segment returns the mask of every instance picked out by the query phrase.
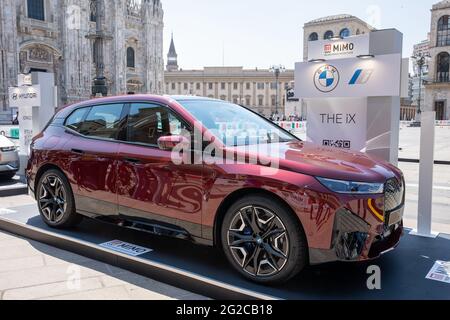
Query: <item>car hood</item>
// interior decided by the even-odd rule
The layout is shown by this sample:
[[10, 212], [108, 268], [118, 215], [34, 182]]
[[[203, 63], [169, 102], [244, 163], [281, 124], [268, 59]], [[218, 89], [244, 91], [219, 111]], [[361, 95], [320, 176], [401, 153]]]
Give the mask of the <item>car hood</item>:
[[2, 135], [0, 135], [0, 148], [14, 147], [15, 145], [11, 140], [6, 137]]
[[360, 182], [374, 182], [383, 183], [388, 179], [395, 177], [401, 179], [402, 175], [400, 170], [386, 161], [363, 153], [318, 146], [312, 143], [298, 141], [300, 142], [293, 142], [251, 146], [243, 147], [236, 147], [237, 151], [266, 158], [265, 163], [270, 160], [272, 166], [277, 166], [281, 169], [319, 177]]

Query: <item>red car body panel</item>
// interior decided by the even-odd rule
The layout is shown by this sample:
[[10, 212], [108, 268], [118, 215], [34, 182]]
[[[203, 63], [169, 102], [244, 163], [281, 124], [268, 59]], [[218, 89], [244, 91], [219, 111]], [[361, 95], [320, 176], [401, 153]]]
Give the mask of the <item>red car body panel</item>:
[[[345, 195], [332, 192], [322, 185], [315, 177], [362, 182], [372, 182], [383, 183], [392, 178], [402, 181], [403, 177], [399, 169], [387, 163], [364, 154], [320, 147], [304, 142], [281, 143], [277, 147], [278, 153], [265, 154], [257, 149], [227, 148], [216, 139], [218, 147], [239, 156], [248, 156], [254, 154], [279, 164], [279, 168], [268, 175], [264, 173], [267, 167], [256, 164], [209, 164], [175, 165], [171, 159], [171, 152], [139, 145], [85, 138], [68, 132], [61, 126], [51, 125], [33, 140], [33, 150], [27, 169], [28, 182], [32, 190], [36, 190], [37, 176], [46, 167], [53, 166], [62, 170], [69, 180], [76, 199], [77, 209], [80, 213], [92, 216], [120, 217], [126, 211], [126, 217], [133, 219], [147, 219], [174, 224], [188, 231], [193, 239], [210, 244], [214, 244], [219, 210], [230, 196], [256, 191], [271, 194], [285, 202], [300, 221], [306, 234], [312, 264], [336, 260], [332, 254], [329, 258], [328, 251], [333, 249], [333, 238], [335, 234], [337, 212], [344, 209], [368, 225], [367, 236], [362, 253], [356, 260], [364, 260], [376, 257], [382, 251], [371, 254], [372, 244], [385, 232], [385, 221], [376, 214], [384, 211], [384, 195]], [[204, 134], [209, 134], [181, 104], [169, 97], [137, 95], [98, 99], [81, 103], [59, 110], [55, 117], [56, 121], [66, 118], [78, 107], [109, 103], [151, 102], [169, 106], [188, 123]], [[392, 239], [385, 249], [396, 247], [399, 236]]]

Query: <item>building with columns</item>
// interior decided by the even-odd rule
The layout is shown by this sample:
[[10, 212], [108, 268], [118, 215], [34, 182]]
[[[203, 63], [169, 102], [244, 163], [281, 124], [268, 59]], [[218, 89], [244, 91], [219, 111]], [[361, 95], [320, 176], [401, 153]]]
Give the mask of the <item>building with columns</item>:
[[259, 113], [269, 116], [277, 112], [280, 116], [285, 115], [299, 115], [301, 112], [300, 108], [296, 108], [297, 101], [291, 101], [287, 99], [287, 94], [294, 81], [294, 70], [286, 70], [280, 73], [278, 81], [278, 94], [275, 74], [268, 69], [245, 69], [242, 67], [205, 67], [200, 70], [184, 70], [178, 67], [178, 56], [176, 52], [173, 37], [167, 57], [167, 63], [165, 75], [165, 93], [169, 95], [192, 95], [208, 97], [227, 101], [246, 106]]
[[450, 0], [445, 0], [437, 3], [431, 8], [431, 22], [429, 52], [430, 54], [428, 76], [425, 83], [425, 101], [424, 110], [432, 111], [436, 111], [436, 116], [437, 120], [450, 120]]
[[17, 74], [36, 71], [55, 73], [55, 84], [58, 89], [58, 105], [65, 104], [90, 98], [93, 93], [93, 79], [105, 76], [106, 86], [109, 96], [130, 93], [162, 93], [164, 72], [163, 45], [163, 13], [161, 0], [69, 0], [65, 1], [55, 0], [2, 0], [0, 12], [0, 122], [10, 122], [12, 112], [8, 104], [7, 92], [9, 87], [17, 85]]

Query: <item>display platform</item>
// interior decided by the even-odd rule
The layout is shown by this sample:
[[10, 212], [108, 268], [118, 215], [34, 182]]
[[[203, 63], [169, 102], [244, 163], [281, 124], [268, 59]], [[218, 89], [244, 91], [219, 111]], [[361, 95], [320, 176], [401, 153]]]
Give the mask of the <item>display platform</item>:
[[[446, 300], [450, 299], [450, 284], [426, 279], [428, 273], [437, 260], [450, 261], [450, 235], [441, 235], [435, 239], [416, 237], [405, 234], [398, 248], [375, 261], [363, 263], [336, 263], [309, 267], [297, 277], [282, 287], [265, 287], [246, 281], [230, 267], [220, 251], [212, 248], [200, 246], [180, 240], [150, 235], [142, 232], [129, 230], [87, 219], [75, 229], [62, 231], [51, 229], [44, 224], [39, 216], [35, 205], [10, 208], [0, 215], [0, 229], [118, 266], [172, 285], [217, 299], [299, 299], [303, 300], [318, 299], [322, 300], [333, 299], [431, 299]], [[120, 240], [154, 250], [139, 257], [134, 257], [106, 249], [99, 245], [112, 240]], [[367, 268], [373, 264], [381, 268], [381, 290], [368, 290], [367, 285]]]
[[12, 196], [23, 195], [28, 194], [28, 188], [24, 178], [17, 176], [13, 177], [15, 178], [9, 180], [1, 179], [0, 180], [0, 197], [7, 197]]

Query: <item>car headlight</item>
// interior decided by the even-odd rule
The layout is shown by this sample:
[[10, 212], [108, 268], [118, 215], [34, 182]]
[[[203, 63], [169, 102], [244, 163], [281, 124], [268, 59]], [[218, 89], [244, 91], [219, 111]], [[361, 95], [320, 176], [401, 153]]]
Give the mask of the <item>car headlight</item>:
[[359, 182], [336, 180], [330, 179], [317, 177], [318, 181], [327, 188], [332, 191], [337, 193], [346, 194], [384, 194], [384, 184], [378, 183], [371, 183]]

